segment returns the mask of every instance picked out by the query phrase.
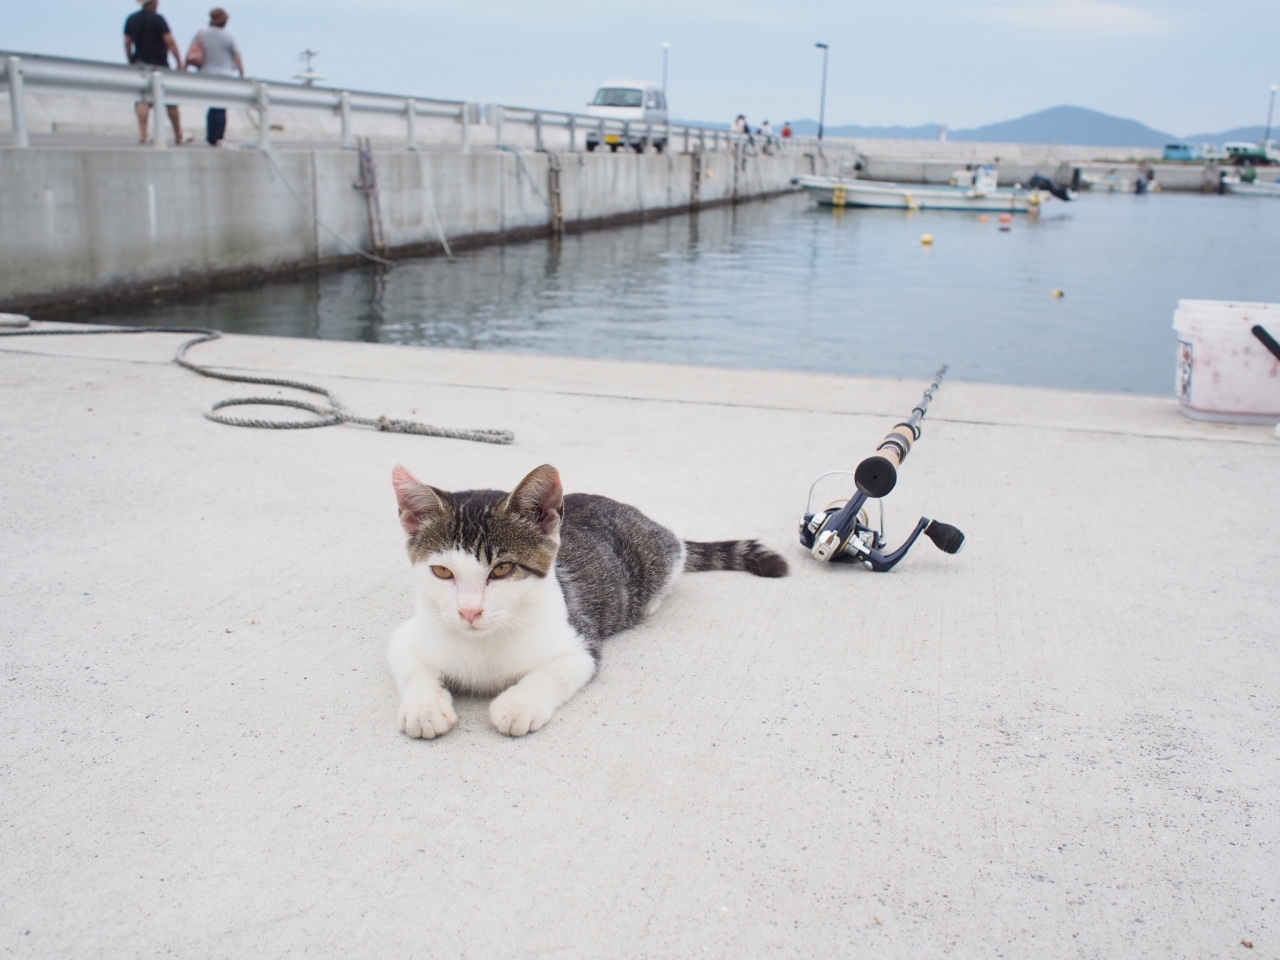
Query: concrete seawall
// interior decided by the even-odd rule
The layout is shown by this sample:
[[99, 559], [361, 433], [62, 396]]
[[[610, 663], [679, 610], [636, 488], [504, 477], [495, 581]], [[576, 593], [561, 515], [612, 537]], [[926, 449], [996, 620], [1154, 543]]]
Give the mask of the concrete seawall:
[[[224, 150], [54, 147], [0, 150], [0, 308], [51, 307], [250, 281], [301, 270], [331, 267], [359, 261], [358, 250], [372, 250], [374, 218], [362, 189], [359, 153], [341, 149]], [[552, 205], [562, 211], [565, 229], [572, 231], [773, 195], [789, 189], [791, 177], [811, 173], [852, 175], [908, 183], [946, 183], [965, 158], [862, 155], [847, 141], [824, 146], [820, 154], [791, 146], [778, 153], [740, 156], [722, 149], [699, 154], [515, 153], [491, 150], [468, 153], [383, 149], [376, 150], [382, 232], [391, 256], [431, 253], [441, 248], [441, 235], [458, 247], [526, 239], [552, 230]], [[1113, 169], [1133, 179], [1137, 165], [1089, 163], [1059, 153], [1026, 151], [998, 160], [1000, 183], [1025, 182], [1036, 170], [1052, 176], [1074, 165], [1097, 175]], [[1218, 179], [1216, 166], [1158, 164], [1155, 179], [1165, 189], [1200, 190]], [[554, 195], [552, 165], [560, 165], [558, 196]], [[993, 160], [974, 154], [969, 162]]]
[[992, 163], [996, 166], [999, 183], [1004, 186], [1027, 182], [1036, 172], [1068, 182], [1071, 168], [1079, 168], [1082, 173], [1101, 177], [1113, 172], [1131, 181], [1137, 179], [1143, 170], [1151, 170], [1160, 189], [1182, 191], [1206, 191], [1218, 187], [1220, 168], [1216, 163], [1167, 163], [1078, 158], [1069, 155], [1035, 154], [1013, 155], [991, 152], [960, 159], [953, 157], [905, 156], [883, 155], [867, 149], [860, 178], [903, 183], [948, 184], [954, 172], [967, 164]]
[[[340, 263], [371, 247], [371, 215], [360, 181], [360, 156], [352, 150], [277, 151], [269, 157], [257, 151], [75, 149], [0, 150], [4, 174], [0, 181], [0, 305], [14, 308], [215, 283]], [[822, 168], [814, 158], [799, 152], [739, 158], [725, 151], [694, 155], [431, 153], [402, 150], [376, 153], [383, 231], [391, 253], [427, 252], [439, 246], [441, 232], [454, 245], [496, 242], [546, 233], [552, 226], [550, 164], [561, 165], [559, 204], [570, 230], [771, 195], [788, 188], [791, 177]]]

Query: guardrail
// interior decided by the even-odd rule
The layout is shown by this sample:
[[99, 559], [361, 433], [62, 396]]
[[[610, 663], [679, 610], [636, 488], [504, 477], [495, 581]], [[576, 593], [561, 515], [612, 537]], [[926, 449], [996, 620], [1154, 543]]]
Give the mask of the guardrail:
[[[14, 147], [29, 147], [26, 91], [90, 98], [130, 99], [156, 104], [184, 104], [244, 107], [257, 112], [258, 146], [266, 150], [271, 148], [271, 111], [274, 106], [333, 113], [341, 118], [341, 146], [354, 147], [353, 115], [361, 113], [404, 117], [406, 147], [418, 147], [417, 118], [445, 118], [457, 122], [459, 148], [465, 153], [472, 149], [472, 127], [482, 119], [479, 104], [434, 98], [412, 97], [174, 71], [141, 64], [127, 65], [0, 51], [4, 82], [8, 88]], [[567, 132], [569, 152], [601, 148], [662, 151], [678, 143], [683, 152], [754, 148], [766, 153], [819, 147], [816, 138], [789, 138], [751, 136], [709, 126], [676, 122], [645, 124], [581, 114], [490, 103], [483, 112], [485, 122], [494, 128], [494, 144], [508, 147], [504, 134], [508, 123], [533, 128], [534, 151], [547, 151], [546, 133], [553, 129]], [[152, 110], [152, 146], [165, 147], [164, 110]]]

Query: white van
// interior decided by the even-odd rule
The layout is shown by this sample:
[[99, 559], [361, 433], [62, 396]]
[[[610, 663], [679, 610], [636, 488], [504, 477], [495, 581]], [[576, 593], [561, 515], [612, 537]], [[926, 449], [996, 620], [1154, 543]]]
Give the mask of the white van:
[[[638, 152], [643, 152], [651, 144], [659, 154], [666, 148], [666, 126], [669, 118], [665, 96], [660, 86], [648, 82], [622, 80], [609, 82], [601, 86], [587, 106], [587, 115], [613, 120], [630, 122], [629, 136], [624, 136], [621, 130], [607, 128], [603, 141], [614, 153], [622, 146], [628, 146]], [[595, 150], [602, 143], [598, 129], [586, 130], [586, 147], [589, 152]]]

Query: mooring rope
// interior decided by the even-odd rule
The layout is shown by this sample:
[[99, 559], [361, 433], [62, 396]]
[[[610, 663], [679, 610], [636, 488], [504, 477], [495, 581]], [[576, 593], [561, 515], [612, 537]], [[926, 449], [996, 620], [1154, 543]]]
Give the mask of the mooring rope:
[[366, 259], [384, 266], [393, 267], [397, 265], [395, 261], [372, 254], [349, 242], [320, 219], [318, 212], [305, 201], [293, 187], [269, 149], [259, 148], [259, 152], [279, 177], [286, 189], [312, 220], [314, 225], [325, 231], [342, 245], [354, 253]]
[[501, 144], [497, 144], [495, 149], [513, 154], [518, 162], [519, 168], [523, 173], [535, 195], [547, 206], [549, 211], [552, 209], [550, 201], [543, 195], [536, 182], [533, 176], [527, 167], [519, 150], [507, 145]]
[[[210, 328], [177, 326], [140, 326], [68, 330], [0, 330], [0, 337], [92, 335], [156, 333], [196, 334], [193, 338], [184, 342], [174, 355], [173, 362], [204, 377], [233, 382], [288, 388], [320, 395], [327, 401], [327, 406], [281, 397], [257, 397], [233, 398], [215, 401], [203, 413], [207, 419], [227, 425], [268, 429], [305, 429], [349, 423], [372, 427], [382, 431], [413, 434], [497, 444], [514, 443], [514, 433], [505, 430], [448, 428], [386, 417], [363, 417], [347, 412], [339, 401], [327, 388], [295, 380], [219, 372], [186, 359], [186, 353], [192, 346], [220, 339], [221, 333]], [[316, 415], [314, 420], [286, 421], [230, 416], [218, 412], [228, 406], [259, 405], [282, 406], [308, 411]], [[0, 326], [26, 326], [21, 320], [9, 319]]]

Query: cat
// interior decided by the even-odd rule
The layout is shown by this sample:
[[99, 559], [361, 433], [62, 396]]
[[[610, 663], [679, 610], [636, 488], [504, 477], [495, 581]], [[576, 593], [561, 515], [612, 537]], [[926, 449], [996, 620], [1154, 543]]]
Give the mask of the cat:
[[396, 465], [392, 477], [416, 586], [415, 613], [393, 633], [388, 656], [401, 698], [399, 725], [407, 736], [431, 739], [449, 732], [457, 722], [450, 690], [496, 696], [489, 708], [490, 719], [500, 733], [518, 737], [542, 728], [555, 711], [595, 675], [601, 640], [630, 627], [655, 610], [683, 570], [744, 570], [763, 577], [784, 577], [789, 569], [784, 558], [751, 539], [705, 543], [684, 541], [631, 506], [601, 496], [563, 493], [559, 471], [547, 464], [533, 470], [509, 494], [495, 490], [443, 491], [419, 482], [403, 465]]

